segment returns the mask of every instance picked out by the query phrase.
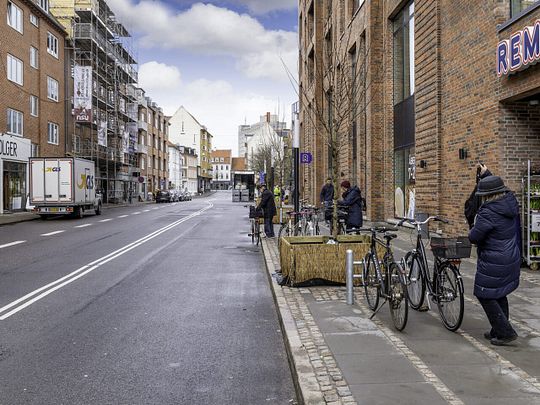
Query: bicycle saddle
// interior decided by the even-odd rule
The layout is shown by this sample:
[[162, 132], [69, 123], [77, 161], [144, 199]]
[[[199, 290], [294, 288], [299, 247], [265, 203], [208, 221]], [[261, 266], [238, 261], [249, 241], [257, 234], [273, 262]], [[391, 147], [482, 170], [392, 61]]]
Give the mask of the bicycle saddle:
[[389, 233], [385, 233], [383, 236], [385, 240], [389, 241], [388, 242], [392, 240], [393, 239], [397, 238], [398, 235], [397, 234]]

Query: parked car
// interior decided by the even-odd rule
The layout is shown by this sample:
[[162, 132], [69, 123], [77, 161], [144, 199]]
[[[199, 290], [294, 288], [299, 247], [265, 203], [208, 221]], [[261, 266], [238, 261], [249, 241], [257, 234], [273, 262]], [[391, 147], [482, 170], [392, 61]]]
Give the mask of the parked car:
[[185, 191], [182, 193], [183, 201], [191, 201], [192, 197], [191, 193], [189, 191]]
[[167, 190], [161, 190], [156, 193], [156, 203], [169, 202], [171, 202], [171, 193]]

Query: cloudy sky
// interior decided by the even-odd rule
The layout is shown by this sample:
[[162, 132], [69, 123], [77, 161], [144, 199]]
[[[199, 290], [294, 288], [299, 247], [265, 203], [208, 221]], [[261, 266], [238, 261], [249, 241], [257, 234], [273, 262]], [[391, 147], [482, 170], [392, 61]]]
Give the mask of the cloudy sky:
[[266, 111], [277, 113], [290, 123], [290, 106], [297, 97], [287, 73], [287, 69], [295, 75], [297, 71], [297, 0], [218, 0], [199, 2], [184, 0], [109, 0], [108, 4], [132, 34], [139, 64], [139, 85], [145, 89], [148, 95], [162, 107], [167, 115], [172, 115], [180, 105], [184, 105], [214, 136], [214, 145], [218, 148], [233, 148], [233, 153], [237, 153], [237, 129], [239, 124], [257, 122]]

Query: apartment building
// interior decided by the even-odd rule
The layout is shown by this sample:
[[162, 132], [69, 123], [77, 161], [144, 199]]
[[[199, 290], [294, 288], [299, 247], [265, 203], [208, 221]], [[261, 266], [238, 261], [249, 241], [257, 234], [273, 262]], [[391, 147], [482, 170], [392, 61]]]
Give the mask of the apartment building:
[[182, 191], [184, 190], [183, 186], [184, 182], [182, 177], [184, 164], [180, 145], [176, 145], [168, 141], [168, 161], [169, 181], [168, 186], [169, 190], [173, 190]]
[[213, 150], [211, 153], [210, 162], [212, 166], [213, 172], [213, 180], [211, 188], [214, 190], [228, 190], [231, 185], [231, 174], [232, 154], [232, 150]]
[[148, 200], [148, 192], [153, 190], [149, 188], [148, 179], [148, 164], [149, 160], [148, 156], [149, 146], [150, 145], [148, 133], [148, 102], [145, 95], [145, 91], [141, 88], [137, 88], [136, 91], [138, 119], [137, 124], [138, 139], [135, 145], [135, 153], [137, 158], [136, 165], [139, 169], [133, 173], [133, 177], [136, 177], [136, 184], [135, 193], [143, 200]]
[[71, 65], [74, 98], [72, 106], [73, 117], [69, 117], [68, 130], [72, 139], [68, 144], [67, 153], [96, 161], [96, 179], [97, 187], [103, 190], [105, 201], [113, 203], [127, 200], [129, 194], [138, 188], [137, 163], [139, 159], [136, 153], [138, 133], [137, 122], [138, 109], [134, 85], [137, 81], [136, 61], [134, 55], [130, 34], [103, 0], [57, 0], [50, 5], [50, 11], [64, 27], [68, 33], [73, 50]]
[[9, 0], [0, 4], [0, 13], [4, 16], [0, 25], [0, 52], [3, 61], [0, 82], [0, 213], [25, 209], [28, 191], [28, 158], [32, 156], [64, 156], [66, 149], [66, 100], [69, 94], [66, 90], [65, 71], [66, 50], [65, 45], [66, 31], [50, 13], [48, 1]]
[[181, 156], [182, 164], [182, 190], [186, 190], [195, 195], [198, 191], [198, 158], [196, 150], [188, 147], [180, 146], [179, 148]]
[[[540, 56], [540, 2], [517, 0], [470, 2], [440, 0], [324, 1], [302, 0], [299, 4], [301, 149], [314, 155], [313, 163], [302, 167], [302, 191], [314, 201], [325, 177], [337, 172], [339, 180], [346, 178], [359, 185], [368, 200], [367, 216], [373, 220], [385, 220], [421, 212], [449, 217], [451, 223], [440, 228], [447, 233], [462, 233], [467, 230], [462, 207], [474, 185], [476, 162], [483, 161], [495, 173], [503, 177], [511, 189], [519, 193], [528, 160], [540, 169], [540, 90], [540, 67], [534, 64]], [[334, 131], [337, 146], [334, 158], [328, 140], [328, 128]], [[328, 122], [342, 124], [339, 128], [331, 127]]]
[[212, 175], [212, 166], [210, 160], [210, 154], [212, 147], [213, 137], [206, 127], [199, 122], [185, 107], [180, 106], [170, 119], [170, 138], [171, 142], [195, 149], [197, 151], [199, 171], [198, 192], [204, 192], [210, 190]]
[[148, 144], [148, 189], [155, 194], [156, 190], [168, 189], [169, 182], [168, 165], [168, 157], [169, 125], [168, 117], [165, 116], [161, 107], [147, 97]]

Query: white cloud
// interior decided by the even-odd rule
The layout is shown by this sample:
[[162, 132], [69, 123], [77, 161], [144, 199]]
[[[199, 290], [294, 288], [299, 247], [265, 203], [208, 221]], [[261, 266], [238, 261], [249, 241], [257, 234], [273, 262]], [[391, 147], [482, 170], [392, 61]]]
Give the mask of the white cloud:
[[[231, 56], [237, 60], [237, 67], [250, 78], [268, 78], [286, 81], [287, 76], [280, 60], [280, 56], [287, 60], [287, 64], [292, 71], [296, 71], [296, 66], [293, 61], [292, 54], [296, 59], [297, 51], [297, 32], [281, 30], [268, 30], [253, 17], [209, 4], [196, 3], [188, 9], [180, 12], [170, 9], [161, 2], [144, 0], [135, 4], [130, 0], [112, 0], [108, 3], [118, 15], [120, 20], [124, 21], [138, 33], [142, 35], [140, 44], [147, 48], [181, 49], [203, 54]], [[263, 9], [264, 1], [244, 0], [248, 6]], [[281, 0], [277, 3], [287, 3]]]
[[145, 84], [144, 88], [153, 91], [164, 90], [168, 90], [179, 87], [181, 83], [181, 74], [177, 67], [168, 65], [154, 61], [146, 63], [139, 66], [139, 81]]
[[[282, 106], [278, 106], [278, 100], [252, 92], [238, 90], [225, 80], [214, 80], [200, 79], [187, 83], [182, 84], [178, 81], [173, 85], [165, 87], [150, 74], [139, 74], [139, 85], [144, 88], [147, 94], [162, 107], [166, 115], [172, 115], [180, 105], [184, 105], [214, 136], [214, 146], [218, 148], [231, 148], [236, 155], [238, 144], [237, 138], [238, 128], [246, 120], [249, 125], [258, 121], [260, 116], [268, 112], [277, 113], [288, 122], [290, 118], [290, 104], [295, 100], [281, 100]], [[152, 62], [148, 62], [140, 66], [140, 71], [150, 72], [153, 67], [159, 64], [162, 71], [176, 71], [180, 76], [180, 73], [176, 67]]]
[[248, 7], [249, 10], [255, 14], [264, 14], [272, 11], [281, 10], [292, 10], [298, 6], [298, 0], [240, 0], [238, 1]]

